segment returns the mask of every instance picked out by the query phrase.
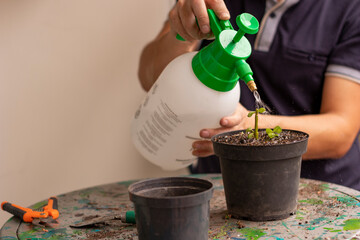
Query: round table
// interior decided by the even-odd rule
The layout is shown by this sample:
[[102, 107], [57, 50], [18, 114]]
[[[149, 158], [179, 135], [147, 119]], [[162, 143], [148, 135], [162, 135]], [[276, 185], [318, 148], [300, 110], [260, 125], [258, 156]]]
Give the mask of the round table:
[[[208, 175], [191, 175], [189, 176], [210, 180], [214, 185], [214, 193], [210, 203], [210, 218], [209, 239], [232, 239], [236, 240], [249, 239], [287, 239], [360, 239], [360, 192], [349, 188], [329, 183], [305, 179], [300, 179], [298, 202], [296, 214], [286, 219], [277, 221], [255, 222], [233, 219], [227, 214], [223, 185], [221, 175], [216, 174]], [[21, 239], [138, 239], [136, 226], [131, 224], [125, 224], [118, 220], [112, 220], [105, 223], [86, 228], [73, 228], [69, 225], [97, 216], [118, 215], [123, 211], [133, 210], [133, 204], [130, 202], [127, 189], [130, 184], [137, 181], [132, 180], [92, 187], [64, 194], [57, 196], [59, 205], [60, 216], [56, 225], [51, 228], [43, 228], [29, 223], [21, 222], [18, 218], [14, 217], [4, 224], [0, 232], [0, 240]], [[36, 209], [47, 204], [47, 199], [30, 207]]]

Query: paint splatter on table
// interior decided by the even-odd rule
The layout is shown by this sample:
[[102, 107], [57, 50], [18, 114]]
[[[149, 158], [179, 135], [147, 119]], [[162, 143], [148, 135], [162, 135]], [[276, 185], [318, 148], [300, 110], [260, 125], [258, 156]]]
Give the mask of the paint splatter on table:
[[[281, 221], [255, 222], [233, 219], [227, 213], [224, 193], [221, 175], [190, 175], [193, 177], [197, 177], [209, 180], [213, 183], [215, 188], [213, 197], [210, 202], [211, 208], [209, 239], [216, 239], [223, 240], [227, 239], [240, 240], [275, 239], [273, 240], [290, 239], [360, 239], [360, 192], [346, 187], [312, 180], [301, 179], [300, 184], [297, 210], [295, 215]], [[127, 188], [133, 181], [122, 182], [93, 187], [64, 194], [58, 196], [59, 208], [61, 214], [57, 225], [52, 228], [45, 229], [31, 224], [22, 222], [16, 218], [11, 218], [0, 230], [0, 240], [21, 239], [133, 239], [138, 239], [135, 225], [121, 223], [119, 220], [113, 220], [88, 228], [76, 229], [69, 226], [82, 220], [98, 216], [117, 215], [121, 212], [133, 209], [133, 205], [129, 200]], [[47, 199], [32, 206], [33, 209], [46, 205]]]

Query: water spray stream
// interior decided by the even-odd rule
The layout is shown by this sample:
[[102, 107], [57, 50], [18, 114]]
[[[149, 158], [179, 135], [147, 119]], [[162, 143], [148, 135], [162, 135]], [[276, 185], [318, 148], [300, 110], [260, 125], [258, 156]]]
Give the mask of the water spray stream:
[[256, 109], [263, 108], [266, 110], [265, 114], [269, 114], [271, 113], [271, 109], [261, 100], [260, 95], [256, 89], [254, 92], [253, 90], [253, 94], [255, 99], [255, 107]]

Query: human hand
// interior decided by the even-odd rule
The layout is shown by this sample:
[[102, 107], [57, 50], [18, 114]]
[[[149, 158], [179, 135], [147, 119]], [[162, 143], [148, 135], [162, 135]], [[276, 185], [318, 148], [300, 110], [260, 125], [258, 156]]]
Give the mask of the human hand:
[[210, 141], [211, 137], [217, 134], [230, 131], [245, 129], [249, 126], [247, 114], [248, 114], [248, 110], [239, 103], [235, 111], [231, 116], [223, 117], [220, 121], [221, 128], [209, 129], [203, 129], [200, 131], [200, 135], [204, 140], [195, 141], [192, 145], [193, 150], [192, 155], [199, 157], [204, 157], [209, 156], [214, 154], [212, 142]]
[[[175, 34], [178, 34], [188, 41], [192, 41], [202, 39], [208, 37], [211, 31], [209, 23], [209, 18], [207, 13], [207, 9], [212, 9], [220, 20], [228, 20], [230, 17], [230, 15], [223, 0], [178, 0], [174, 7], [169, 13], [169, 17], [171, 29]], [[196, 25], [196, 18], [198, 23]]]

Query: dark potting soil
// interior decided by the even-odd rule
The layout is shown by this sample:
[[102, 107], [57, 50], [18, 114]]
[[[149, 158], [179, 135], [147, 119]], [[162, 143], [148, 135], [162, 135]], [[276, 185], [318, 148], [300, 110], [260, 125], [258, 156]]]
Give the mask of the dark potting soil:
[[235, 145], [256, 146], [265, 146], [280, 145], [293, 143], [301, 141], [306, 139], [307, 135], [300, 132], [295, 131], [283, 130], [278, 136], [271, 139], [268, 136], [265, 130], [259, 130], [259, 139], [249, 138], [249, 134], [245, 132], [241, 132], [230, 135], [222, 135], [214, 138], [214, 142], [223, 143], [231, 145]]

